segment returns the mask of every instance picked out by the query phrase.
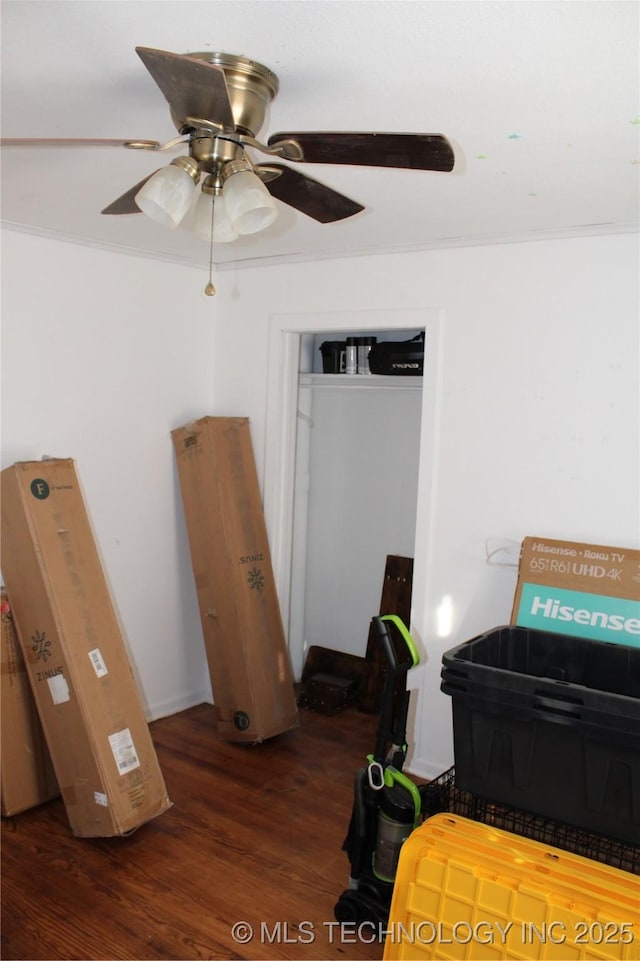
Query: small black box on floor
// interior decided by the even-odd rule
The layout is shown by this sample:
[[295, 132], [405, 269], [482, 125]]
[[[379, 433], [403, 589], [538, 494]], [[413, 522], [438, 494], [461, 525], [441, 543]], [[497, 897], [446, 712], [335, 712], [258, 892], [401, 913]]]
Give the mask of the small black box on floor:
[[640, 844], [640, 648], [516, 627], [498, 627], [443, 654], [441, 690], [452, 697], [456, 782], [461, 789], [633, 844]]
[[305, 707], [326, 715], [333, 715], [353, 705], [355, 698], [355, 684], [353, 680], [328, 674], [318, 673], [307, 679], [298, 701], [299, 707]]

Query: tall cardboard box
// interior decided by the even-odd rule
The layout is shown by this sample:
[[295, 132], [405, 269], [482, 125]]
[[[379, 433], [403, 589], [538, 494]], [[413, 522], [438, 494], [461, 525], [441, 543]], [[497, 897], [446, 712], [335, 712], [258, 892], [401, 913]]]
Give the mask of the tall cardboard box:
[[534, 537], [525, 537], [522, 543], [518, 577], [511, 619], [513, 625], [640, 648], [640, 550]]
[[24, 659], [18, 642], [8, 597], [4, 588], [0, 588], [0, 618], [1, 622], [0, 643], [0, 807], [2, 816], [14, 815], [57, 797], [60, 793], [25, 668]]
[[2, 569], [29, 678], [72, 831], [82, 837], [124, 835], [165, 811], [170, 804], [92, 531], [74, 463], [70, 458], [18, 463], [2, 471]]
[[290, 660], [276, 592], [251, 440], [248, 418], [204, 417], [172, 432], [208, 664], [215, 705], [219, 712], [218, 733], [224, 741], [257, 742], [299, 726]]

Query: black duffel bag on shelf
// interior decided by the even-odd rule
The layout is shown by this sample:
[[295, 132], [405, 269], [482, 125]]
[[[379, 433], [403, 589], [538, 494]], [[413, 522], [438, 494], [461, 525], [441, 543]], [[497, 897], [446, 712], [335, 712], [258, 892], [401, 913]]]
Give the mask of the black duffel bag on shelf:
[[372, 374], [377, 374], [403, 376], [422, 376], [424, 363], [424, 348], [425, 334], [422, 332], [415, 337], [406, 341], [389, 341], [376, 343], [371, 348], [369, 354], [369, 367]]

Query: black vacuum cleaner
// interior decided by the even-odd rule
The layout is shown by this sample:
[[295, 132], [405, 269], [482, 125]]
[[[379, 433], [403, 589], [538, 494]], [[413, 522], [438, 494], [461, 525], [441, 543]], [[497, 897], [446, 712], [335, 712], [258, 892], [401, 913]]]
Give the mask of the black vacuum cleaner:
[[385, 675], [380, 714], [374, 753], [367, 756], [367, 764], [357, 772], [354, 785], [354, 803], [347, 835], [342, 848], [347, 854], [350, 864], [349, 884], [334, 906], [335, 919], [341, 923], [361, 924], [368, 922], [383, 929], [388, 920], [395, 877], [401, 845], [419, 823], [421, 814], [421, 797], [419, 789], [402, 771], [407, 749], [406, 727], [410, 693], [406, 688], [406, 674], [420, 662], [413, 640], [402, 620], [395, 614], [372, 617], [372, 623], [388, 660], [388, 668]]

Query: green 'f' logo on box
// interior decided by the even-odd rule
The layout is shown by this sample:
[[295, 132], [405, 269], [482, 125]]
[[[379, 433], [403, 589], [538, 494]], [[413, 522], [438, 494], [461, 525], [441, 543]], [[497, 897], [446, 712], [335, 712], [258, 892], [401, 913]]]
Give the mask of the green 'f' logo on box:
[[33, 496], [38, 499], [45, 499], [49, 496], [50, 490], [48, 483], [44, 479], [36, 478], [31, 482], [30, 489]]

